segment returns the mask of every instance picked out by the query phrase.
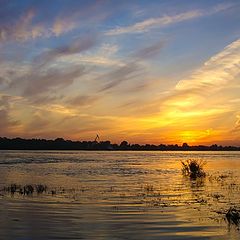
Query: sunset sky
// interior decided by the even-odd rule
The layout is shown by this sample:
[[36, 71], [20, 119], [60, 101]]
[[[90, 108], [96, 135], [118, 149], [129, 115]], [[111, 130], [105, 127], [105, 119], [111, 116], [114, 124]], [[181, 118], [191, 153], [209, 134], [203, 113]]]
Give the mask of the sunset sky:
[[0, 0], [0, 136], [12, 137], [53, 139], [59, 137], [76, 140], [94, 140], [96, 134], [100, 134], [100, 140], [110, 140], [118, 143], [126, 139], [129, 143], [179, 144], [186, 142], [191, 145], [204, 144], [240, 145], [240, 0], [203, 0], [199, 1], [185, 0], [142, 0], [124, 1], [38, 0]]

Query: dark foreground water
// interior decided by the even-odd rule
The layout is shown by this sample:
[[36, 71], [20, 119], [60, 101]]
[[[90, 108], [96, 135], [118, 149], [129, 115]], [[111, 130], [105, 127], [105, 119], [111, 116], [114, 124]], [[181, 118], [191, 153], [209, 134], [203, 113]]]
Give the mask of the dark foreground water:
[[[0, 240], [31, 240], [66, 239], [203, 239], [240, 239], [240, 232], [237, 226], [229, 224], [224, 217], [226, 212], [232, 205], [240, 209], [240, 152], [95, 152], [73, 151], [0, 151]], [[208, 162], [205, 168], [207, 175], [206, 179], [191, 180], [183, 176], [181, 172], [181, 160], [202, 159]], [[25, 196], [18, 193], [12, 194], [1, 189], [14, 183], [23, 185], [30, 184], [46, 184], [48, 188], [44, 193]]]

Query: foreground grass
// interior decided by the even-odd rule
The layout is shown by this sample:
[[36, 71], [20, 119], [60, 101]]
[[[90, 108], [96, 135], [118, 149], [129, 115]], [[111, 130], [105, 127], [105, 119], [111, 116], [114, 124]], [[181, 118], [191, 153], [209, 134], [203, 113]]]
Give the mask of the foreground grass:
[[240, 222], [240, 211], [235, 208], [230, 207], [226, 214], [226, 218], [230, 224], [234, 224], [234, 225], [238, 226]]
[[30, 195], [34, 193], [35, 191], [38, 194], [40, 194], [47, 191], [47, 186], [42, 184], [36, 184], [34, 185], [30, 184], [22, 186], [23, 185], [15, 184], [11, 184], [10, 186], [4, 187], [2, 191], [7, 192], [13, 194], [18, 193], [22, 195]]

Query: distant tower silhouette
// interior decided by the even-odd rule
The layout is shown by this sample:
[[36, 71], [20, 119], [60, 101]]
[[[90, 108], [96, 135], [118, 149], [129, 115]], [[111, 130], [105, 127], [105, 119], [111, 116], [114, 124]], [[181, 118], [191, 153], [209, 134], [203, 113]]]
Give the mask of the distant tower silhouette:
[[94, 142], [96, 142], [100, 141], [100, 138], [98, 134], [97, 134], [95, 138]]

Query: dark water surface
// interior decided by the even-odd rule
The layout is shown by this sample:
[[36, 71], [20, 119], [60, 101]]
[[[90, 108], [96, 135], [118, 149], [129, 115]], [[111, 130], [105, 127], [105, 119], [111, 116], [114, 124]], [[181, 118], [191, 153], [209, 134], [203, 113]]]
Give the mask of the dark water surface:
[[[16, 193], [14, 195], [0, 190], [0, 240], [12, 240], [79, 239], [216, 239], [240, 239], [240, 232], [237, 226], [229, 225], [224, 216], [231, 205], [240, 208], [240, 152], [108, 152], [61, 151], [0, 151], [0, 189], [14, 183], [23, 185], [28, 184], [46, 184], [48, 188], [46, 193], [26, 196]], [[193, 181], [181, 175], [181, 160], [200, 159], [207, 161], [205, 168], [207, 175], [205, 179]]]

